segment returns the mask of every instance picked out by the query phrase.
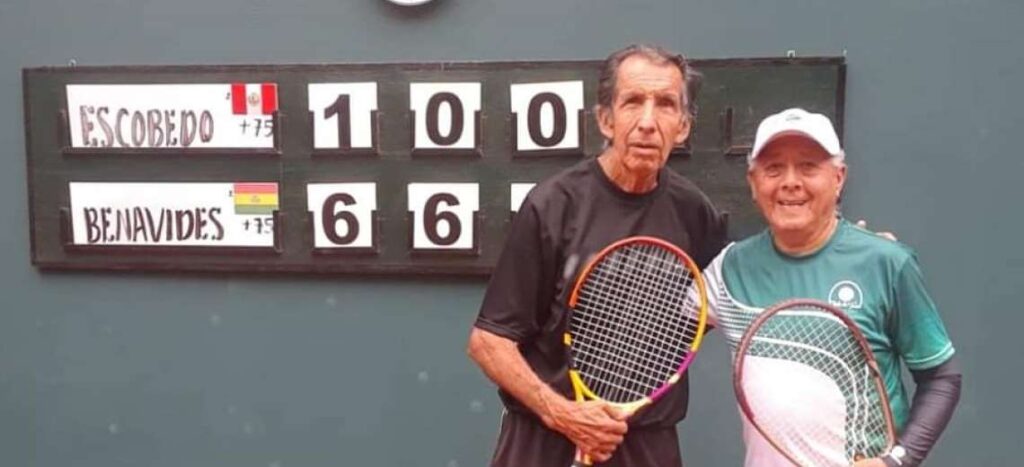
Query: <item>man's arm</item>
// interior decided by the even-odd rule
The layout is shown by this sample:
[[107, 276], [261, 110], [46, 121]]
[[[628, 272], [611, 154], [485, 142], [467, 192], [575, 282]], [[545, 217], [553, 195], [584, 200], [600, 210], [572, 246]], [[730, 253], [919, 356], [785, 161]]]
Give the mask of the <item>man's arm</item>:
[[543, 382], [529, 366], [520, 353], [516, 342], [475, 326], [470, 335], [467, 352], [489, 378], [501, 388], [512, 395], [539, 416], [546, 426], [563, 434], [593, 460], [599, 462], [607, 460], [622, 441], [627, 429], [623, 414], [613, 407], [603, 402], [591, 401], [579, 403], [567, 399]]
[[917, 385], [910, 410], [910, 418], [897, 443], [905, 449], [906, 454], [899, 464], [894, 459], [886, 465], [899, 465], [910, 467], [920, 465], [931, 450], [946, 427], [951, 418], [960, 398], [962, 374], [954, 357], [937, 367], [925, 370], [912, 370], [911, 373]]
[[887, 466], [915, 467], [921, 463], [931, 450], [951, 418], [960, 396], [961, 373], [956, 363], [953, 347], [935, 305], [927, 292], [922, 274], [915, 258], [911, 255], [903, 264], [894, 284], [895, 308], [890, 316], [894, 344], [914, 378], [916, 387], [907, 424], [903, 428], [897, 441], [899, 448], [889, 455], [880, 459]]
[[925, 370], [911, 370], [916, 386], [908, 422], [898, 440], [897, 444], [902, 447], [902, 451], [869, 462], [854, 464], [858, 467], [878, 466], [895, 467], [915, 467], [921, 464], [933, 447], [951, 419], [960, 397], [961, 383], [962, 376], [954, 357], [937, 367]]

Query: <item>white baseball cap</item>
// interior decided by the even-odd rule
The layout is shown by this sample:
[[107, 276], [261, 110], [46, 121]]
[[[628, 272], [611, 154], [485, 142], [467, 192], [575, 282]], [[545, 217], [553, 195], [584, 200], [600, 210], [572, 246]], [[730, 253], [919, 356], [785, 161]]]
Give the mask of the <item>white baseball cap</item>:
[[821, 114], [811, 113], [799, 108], [791, 108], [766, 117], [758, 126], [752, 150], [748, 157], [748, 162], [752, 162], [769, 143], [780, 137], [790, 135], [798, 135], [806, 137], [816, 142], [830, 155], [840, 159], [844, 158], [844, 153], [840, 145], [839, 139], [829, 118]]

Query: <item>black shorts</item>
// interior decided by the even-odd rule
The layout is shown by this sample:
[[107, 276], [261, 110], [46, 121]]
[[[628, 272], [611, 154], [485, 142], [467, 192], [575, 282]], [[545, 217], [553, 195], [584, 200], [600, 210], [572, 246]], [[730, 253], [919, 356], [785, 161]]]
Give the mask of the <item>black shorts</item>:
[[[506, 411], [503, 416], [497, 445], [491, 465], [495, 467], [570, 467], [575, 453], [575, 447], [562, 435], [545, 427], [536, 417], [516, 412]], [[631, 428], [625, 439], [608, 462], [595, 464], [600, 467], [682, 467], [677, 433], [675, 428], [658, 428]]]

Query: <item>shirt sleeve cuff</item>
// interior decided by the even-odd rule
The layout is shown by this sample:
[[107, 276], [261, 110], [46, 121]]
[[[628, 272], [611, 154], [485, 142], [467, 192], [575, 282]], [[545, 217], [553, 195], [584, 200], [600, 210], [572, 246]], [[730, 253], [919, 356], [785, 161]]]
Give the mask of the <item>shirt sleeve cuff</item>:
[[490, 321], [482, 317], [478, 317], [474, 323], [474, 327], [481, 329], [516, 342], [524, 341], [525, 337], [522, 333], [508, 327]]
[[940, 351], [932, 355], [922, 359], [914, 359], [916, 360], [905, 359], [905, 362], [908, 369], [913, 370], [924, 370], [936, 367], [949, 360], [954, 355], [955, 351], [951, 343], [947, 343], [946, 347]]

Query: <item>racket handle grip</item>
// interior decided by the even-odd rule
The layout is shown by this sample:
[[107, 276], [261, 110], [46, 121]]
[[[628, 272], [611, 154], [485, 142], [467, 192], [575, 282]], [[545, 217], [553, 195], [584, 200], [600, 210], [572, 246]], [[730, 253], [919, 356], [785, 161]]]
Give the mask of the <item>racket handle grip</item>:
[[592, 463], [589, 456], [585, 455], [579, 450], [577, 448], [577, 452], [571, 467], [591, 467]]

